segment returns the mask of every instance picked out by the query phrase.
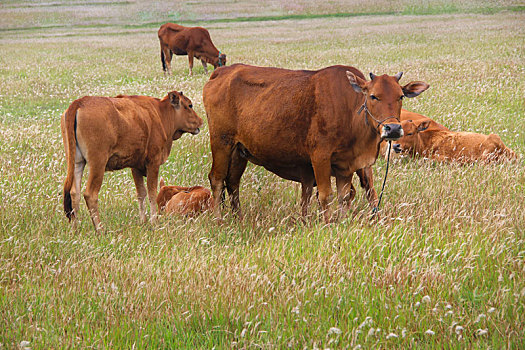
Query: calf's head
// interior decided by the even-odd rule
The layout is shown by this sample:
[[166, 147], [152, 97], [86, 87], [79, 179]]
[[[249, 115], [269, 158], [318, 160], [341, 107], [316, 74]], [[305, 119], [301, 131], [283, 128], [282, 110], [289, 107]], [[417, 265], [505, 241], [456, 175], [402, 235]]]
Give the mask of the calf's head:
[[173, 140], [177, 139], [181, 137], [183, 133], [189, 133], [196, 135], [200, 132], [200, 128], [204, 121], [194, 112], [191, 100], [185, 96], [181, 93], [183, 92], [171, 91], [166, 98], [169, 102], [169, 113], [172, 114], [172, 118], [174, 123], [174, 129]]
[[427, 120], [419, 120], [415, 122], [411, 120], [407, 120], [402, 122], [401, 124], [404, 132], [404, 136], [398, 141], [400, 142], [394, 145], [394, 150], [398, 153], [402, 152], [413, 153], [422, 153], [422, 137], [425, 137], [425, 132], [431, 124], [431, 120]]
[[427, 89], [429, 85], [420, 81], [415, 81], [402, 86], [398, 83], [404, 73], [400, 72], [394, 76], [385, 75], [377, 76], [370, 72], [371, 81], [367, 81], [363, 79], [351, 72], [347, 71], [346, 73], [351, 86], [356, 92], [364, 95], [365, 99], [360, 111], [364, 112], [366, 119], [379, 134], [382, 139], [389, 140], [397, 140], [403, 136], [403, 129], [400, 122], [400, 116], [402, 104], [402, 99], [405, 97], [412, 98], [417, 96]]

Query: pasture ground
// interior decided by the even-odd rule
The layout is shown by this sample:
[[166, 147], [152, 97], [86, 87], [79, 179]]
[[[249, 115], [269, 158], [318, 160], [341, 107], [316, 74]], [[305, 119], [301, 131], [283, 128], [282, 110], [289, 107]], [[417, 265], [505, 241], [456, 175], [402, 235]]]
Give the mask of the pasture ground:
[[[217, 225], [210, 214], [193, 219], [162, 217], [157, 225], [141, 225], [130, 170], [106, 174], [100, 197], [100, 212], [107, 232], [95, 235], [83, 201], [80, 228], [72, 232], [62, 210], [62, 184], [66, 169], [60, 130], [60, 115], [74, 99], [86, 95], [142, 94], [161, 97], [171, 89], [183, 90], [203, 118], [202, 89], [207, 79], [200, 64], [195, 64], [194, 77], [188, 77], [187, 57], [174, 57], [173, 76], [163, 77], [156, 31], [161, 22], [170, 20], [207, 26], [217, 47], [228, 55], [229, 64], [237, 62], [295, 69], [316, 69], [335, 64], [349, 64], [376, 74], [405, 72], [402, 81], [424, 80], [432, 87], [418, 98], [405, 101], [405, 108], [431, 117], [452, 129], [499, 134], [508, 147], [525, 156], [525, 11], [518, 1], [505, 1], [387, 1], [331, 1], [316, 5], [303, 1], [223, 1], [189, 1], [167, 8], [166, 1], [145, 2], [109, 1], [2, 2], [0, 6], [0, 330], [0, 348], [25, 348], [326, 348], [525, 348], [525, 170], [522, 159], [518, 164], [451, 166], [422, 160], [397, 159], [392, 163], [379, 222], [369, 222], [370, 209], [359, 186], [351, 216], [334, 224], [323, 225], [315, 200], [307, 224], [299, 219], [300, 186], [277, 178], [263, 169], [249, 165], [241, 183], [241, 200], [246, 215], [242, 223], [227, 214], [225, 224]], [[175, 143], [168, 161], [160, 170], [168, 184], [209, 186], [207, 178], [211, 163], [207, 125], [198, 136], [185, 135]], [[380, 187], [386, 163], [380, 158], [374, 166], [376, 189]]]

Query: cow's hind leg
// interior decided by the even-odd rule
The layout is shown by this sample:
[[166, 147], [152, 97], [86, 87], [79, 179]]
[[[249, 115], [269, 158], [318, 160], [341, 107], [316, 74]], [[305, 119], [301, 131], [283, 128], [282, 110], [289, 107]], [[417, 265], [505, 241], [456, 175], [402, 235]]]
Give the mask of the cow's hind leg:
[[134, 181], [136, 189], [139, 207], [139, 212], [140, 220], [145, 223], [147, 219], [146, 218], [145, 202], [147, 194], [146, 189], [144, 185], [144, 178], [141, 172], [136, 169], [132, 169], [132, 174]]
[[71, 194], [72, 202], [73, 214], [73, 218], [72, 222], [73, 228], [76, 228], [78, 220], [78, 216], [80, 207], [80, 198], [82, 177], [86, 162], [84, 158], [78, 154], [81, 152], [77, 149], [75, 160], [74, 178], [70, 194]]
[[352, 183], [353, 173], [348, 176], [344, 176], [336, 172], [335, 176], [336, 178], [336, 183], [338, 200], [339, 210], [339, 214], [343, 217], [345, 216], [350, 206], [351, 201], [355, 198], [356, 191]]
[[[102, 230], [102, 225], [99, 217], [98, 204], [98, 195], [102, 184], [105, 168], [106, 162], [95, 162], [90, 159], [90, 162], [88, 163], [89, 169], [89, 173], [85, 191], [84, 196], [92, 221], [96, 231], [99, 232]], [[102, 166], [98, 166], [95, 164], [102, 164]]]
[[246, 168], [247, 163], [247, 159], [241, 156], [239, 149], [235, 148], [232, 153], [231, 158], [230, 165], [226, 179], [226, 187], [230, 198], [232, 211], [237, 214], [239, 218], [242, 218], [242, 214], [240, 206], [239, 192], [240, 180]]
[[367, 200], [375, 211], [376, 209], [377, 211], [378, 199], [377, 193], [374, 187], [373, 173], [372, 168], [370, 166], [357, 170], [356, 172], [360, 180], [361, 187], [365, 190]]
[[331, 199], [332, 192], [331, 187], [331, 169], [330, 156], [327, 156], [325, 152], [320, 151], [312, 156], [312, 164], [318, 189], [318, 199], [320, 204], [324, 219], [325, 223], [329, 223], [331, 219], [331, 214], [329, 206]]
[[216, 142], [212, 139], [211, 148], [213, 161], [211, 170], [208, 176], [210, 182], [211, 190], [213, 195], [214, 209], [215, 216], [219, 219], [221, 218], [221, 203], [224, 198], [223, 196], [224, 184], [228, 175], [228, 170], [230, 165], [233, 148], [230, 144], [224, 144], [221, 139]]
[[314, 182], [315, 180], [313, 174], [307, 175], [303, 175], [301, 181], [301, 188], [302, 192], [301, 197], [301, 206], [302, 214], [303, 218], [307, 216], [308, 214], [308, 209], [310, 204], [313, 191]]
[[161, 58], [163, 66], [164, 74], [172, 75], [171, 67], [172, 55], [172, 51], [166, 46], [161, 46]]

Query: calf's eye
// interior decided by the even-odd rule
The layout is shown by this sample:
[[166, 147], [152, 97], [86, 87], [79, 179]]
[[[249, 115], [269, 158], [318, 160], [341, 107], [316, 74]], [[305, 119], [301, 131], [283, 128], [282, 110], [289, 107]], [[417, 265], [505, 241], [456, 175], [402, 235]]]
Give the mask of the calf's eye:
[[370, 95], [370, 98], [373, 100], [380, 100], [374, 95]]
[[193, 108], [193, 105], [191, 104], [189, 104], [189, 108]]

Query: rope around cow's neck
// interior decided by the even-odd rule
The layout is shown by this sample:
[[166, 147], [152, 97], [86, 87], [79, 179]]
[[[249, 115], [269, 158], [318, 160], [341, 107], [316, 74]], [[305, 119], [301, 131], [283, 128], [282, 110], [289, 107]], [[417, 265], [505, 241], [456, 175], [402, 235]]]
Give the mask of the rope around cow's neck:
[[392, 140], [388, 140], [389, 144], [387, 156], [387, 162], [384, 179], [383, 183], [377, 206], [373, 208], [373, 214], [371, 218], [371, 220], [373, 220], [377, 214], [379, 210], [379, 206], [380, 206], [383, 195], [387, 177], [389, 168], [390, 156], [391, 147], [392, 143]]
[[222, 67], [222, 64], [220, 59], [221, 55], [221, 51], [219, 51], [218, 58], [218, 63], [219, 67]]
[[374, 128], [377, 133], [380, 134], [379, 130], [379, 126], [381, 126], [386, 120], [391, 119], [396, 119], [399, 123], [400, 121], [401, 120], [397, 117], [392, 116], [385, 118], [384, 119], [380, 121], [376, 118], [373, 115], [369, 110], [367, 106], [367, 97], [365, 94], [365, 100], [362, 106], [359, 108], [358, 113], [359, 115], [364, 109], [365, 113], [365, 121], [368, 126], [369, 124], [367, 116], [368, 115], [378, 124], [376, 128]]

